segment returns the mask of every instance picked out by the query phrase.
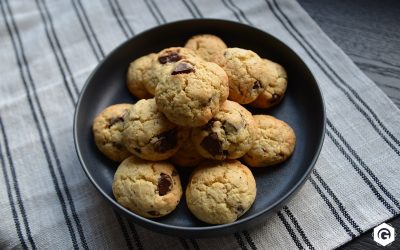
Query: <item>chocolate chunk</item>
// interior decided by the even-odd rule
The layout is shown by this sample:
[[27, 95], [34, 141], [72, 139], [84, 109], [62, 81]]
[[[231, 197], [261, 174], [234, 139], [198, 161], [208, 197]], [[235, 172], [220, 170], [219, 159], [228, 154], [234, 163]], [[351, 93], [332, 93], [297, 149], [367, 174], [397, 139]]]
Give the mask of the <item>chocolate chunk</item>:
[[256, 80], [253, 85], [253, 89], [258, 89], [262, 87], [261, 82], [258, 80]]
[[171, 191], [172, 187], [172, 179], [169, 175], [162, 173], [161, 172], [159, 179], [158, 178], [158, 183], [157, 188], [158, 186], [158, 192], [160, 196], [164, 196], [165, 195], [170, 191]]
[[172, 71], [171, 75], [183, 74], [187, 74], [193, 72], [195, 72], [195, 69], [192, 67], [193, 66], [187, 63], [182, 63], [184, 62], [177, 64], [173, 71]]
[[162, 56], [158, 58], [158, 61], [162, 64], [170, 63], [172, 62], [176, 62], [180, 60], [181, 60], [181, 56], [177, 53], [176, 52], [172, 52], [166, 55], [167, 56]]
[[227, 150], [223, 150], [223, 155], [225, 156], [229, 156], [229, 151]]
[[109, 128], [115, 124], [120, 122], [124, 122], [124, 118], [122, 117], [114, 117], [110, 119], [109, 122], [108, 128]]
[[211, 131], [212, 128], [215, 121], [216, 120], [210, 119], [212, 120], [209, 120], [207, 124], [205, 124], [202, 128], [202, 130]]
[[223, 128], [226, 132], [235, 133], [238, 131], [238, 128], [232, 124], [225, 121], [223, 124]]
[[236, 207], [236, 213], [240, 215], [243, 214], [243, 213], [245, 209], [241, 206], [243, 205], [240, 205]]
[[279, 94], [275, 94], [275, 92], [272, 96], [271, 103], [275, 103], [276, 102], [280, 99], [280, 95]]
[[125, 148], [124, 145], [118, 142], [113, 142], [113, 144], [112, 142], [113, 146], [120, 150], [123, 150]]
[[157, 211], [148, 211], [147, 213], [152, 216], [160, 216], [160, 213]]
[[203, 139], [200, 145], [208, 152], [213, 156], [221, 155], [223, 154], [222, 145], [222, 144], [218, 137], [217, 133], [213, 133], [215, 132], [212, 133]]
[[135, 151], [139, 153], [141, 153], [141, 149], [139, 148], [134, 148]]
[[173, 176], [177, 176], [178, 174], [178, 173], [175, 169], [173, 170], [171, 175]]
[[156, 152], [164, 153], [165, 152], [176, 147], [178, 143], [177, 136], [177, 132], [178, 132], [176, 128], [173, 129], [165, 132], [164, 132], [157, 136], [158, 140], [154, 143], [154, 148]]

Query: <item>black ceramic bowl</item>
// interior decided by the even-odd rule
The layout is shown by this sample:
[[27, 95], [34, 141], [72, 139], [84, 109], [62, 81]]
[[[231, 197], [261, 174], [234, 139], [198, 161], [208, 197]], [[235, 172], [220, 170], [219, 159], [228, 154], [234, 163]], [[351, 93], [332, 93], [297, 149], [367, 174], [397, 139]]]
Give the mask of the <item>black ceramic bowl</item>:
[[[77, 153], [83, 168], [88, 177], [95, 187], [114, 209], [134, 222], [152, 230], [181, 237], [205, 237], [225, 234], [243, 230], [266, 220], [269, 215], [282, 207], [288, 200], [302, 185], [309, 175], [317, 159], [323, 142], [325, 127], [325, 114], [323, 100], [320, 90], [312, 74], [303, 61], [287, 46], [276, 38], [260, 30], [246, 25], [228, 21], [204, 19], [206, 20], [188, 20], [171, 23], [156, 27], [135, 36], [121, 45], [109, 54], [97, 67], [88, 79], [82, 91], [76, 109], [74, 121], [74, 136]], [[222, 225], [209, 225], [198, 220], [189, 212], [183, 196], [177, 209], [169, 215], [158, 219], [147, 219], [137, 215], [126, 209], [117, 203], [112, 194], [112, 180], [118, 164], [107, 159], [96, 148], [91, 128], [92, 122], [96, 115], [106, 107], [110, 105], [125, 102], [132, 103], [136, 101], [128, 91], [125, 84], [125, 77], [128, 66], [131, 61], [143, 55], [173, 46], [183, 46], [186, 40], [194, 34], [210, 33], [221, 37], [229, 47], [239, 47], [253, 50], [263, 57], [278, 62], [286, 68], [289, 79], [287, 93], [283, 100], [277, 107], [266, 110], [248, 108], [254, 114], [269, 114], [287, 122], [295, 131], [297, 138], [297, 144], [293, 155], [289, 160], [275, 167], [252, 169], [257, 183], [257, 197], [251, 209], [234, 223]], [[179, 169], [184, 188], [191, 170]]]

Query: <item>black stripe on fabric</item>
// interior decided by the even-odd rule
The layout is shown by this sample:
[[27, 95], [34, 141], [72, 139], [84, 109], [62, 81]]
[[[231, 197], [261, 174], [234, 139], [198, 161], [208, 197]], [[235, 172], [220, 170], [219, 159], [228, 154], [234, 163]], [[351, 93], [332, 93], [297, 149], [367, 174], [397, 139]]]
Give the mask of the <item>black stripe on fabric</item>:
[[185, 250], [190, 250], [190, 248], [188, 244], [184, 238], [180, 237], [179, 238], [179, 239], [181, 243], [181, 244]]
[[[375, 113], [365, 102], [352, 87], [343, 80], [331, 67], [316, 50], [308, 41], [297, 29], [286, 15], [280, 8], [276, 1], [272, 0], [277, 9], [281, 14], [288, 24], [293, 30], [308, 46], [319, 59], [330, 71], [342, 84], [348, 88], [353, 95], [371, 114], [375, 120], [378, 124], [389, 137], [400, 147], [400, 142], [386, 127], [380, 120]], [[398, 155], [400, 156], [400, 152], [383, 134], [378, 128], [374, 122], [368, 114], [358, 105], [347, 91], [335, 81], [331, 75], [327, 72], [311, 53], [289, 28], [283, 20], [276, 13], [274, 8], [270, 4], [268, 0], [266, 0], [267, 4], [274, 14], [279, 20], [286, 29], [292, 36], [303, 48], [306, 52], [325, 74], [331, 81], [336, 86], [341, 90], [352, 103], [356, 108], [369, 122], [376, 131], [394, 151]]]
[[123, 32], [126, 38], [130, 37], [129, 36], [128, 32], [126, 31], [125, 27], [122, 23], [112, 3], [112, 0], [108, 0], [109, 5], [111, 9], [115, 19], [116, 19], [118, 24]]
[[242, 250], [247, 250], [247, 248], [244, 241], [243, 240], [239, 233], [234, 233], [234, 238], [235, 236], [236, 241]]
[[[38, 1], [39, 0], [35, 0], [36, 4], [39, 10], [39, 12], [44, 23], [44, 27], [46, 35], [48, 39], [49, 43], [57, 64], [60, 72], [62, 76], [63, 81], [68, 94], [73, 105], [75, 105], [76, 101], [76, 96], [73, 94], [71, 89], [69, 85], [69, 82], [63, 68], [61, 60], [59, 57], [59, 53], [61, 53], [58, 49], [58, 53], [57, 52], [55, 46], [53, 42], [53, 39], [50, 34], [50, 29], [45, 17], [43, 13], [43, 11]], [[72, 79], [72, 75], [70, 75], [71, 80]]]
[[342, 134], [336, 129], [329, 119], [327, 119], [327, 124], [345, 146], [347, 149], [368, 174], [378, 186], [387, 197], [395, 204], [398, 209], [400, 209], [400, 205], [398, 200], [383, 186], [381, 182], [367, 165], [356, 152], [344, 138]]
[[125, 226], [121, 217], [118, 213], [114, 212], [116, 213], [114, 213], [117, 220], [120, 225], [121, 229], [122, 232], [127, 245], [127, 248], [132, 250], [134, 249], [129, 237], [129, 235]]
[[[12, 42], [13, 47], [21, 77], [27, 96], [29, 106], [33, 115], [34, 120], [36, 128], [39, 134], [40, 140], [42, 146], [52, 179], [55, 190], [60, 203], [66, 224], [68, 228], [71, 239], [74, 249], [79, 249], [73, 227], [67, 211], [66, 204], [63, 196], [55, 173], [55, 169], [51, 160], [50, 154], [44, 139], [45, 137], [39, 122], [38, 116], [34, 107], [33, 102], [31, 96], [31, 92], [28, 86], [28, 82], [33, 86], [33, 81], [27, 61], [25, 55], [18, 29], [18, 28], [13, 17], [12, 11], [7, 0], [5, 2], [12, 24], [12, 27], [15, 31], [16, 37], [14, 37], [14, 33], [11, 29], [6, 17], [6, 13], [3, 4], [3, 1], [0, 1], [1, 8], [5, 23], [10, 37]], [[33, 95], [35, 100], [36, 105], [39, 107], [39, 111], [43, 121], [45, 123], [47, 132], [48, 132], [47, 124], [44, 116], [43, 111], [38, 100], [37, 92], [33, 91]]]
[[101, 57], [102, 59], [105, 55], [105, 54], [94, 31], [90, 21], [87, 14], [84, 6], [81, 2], [81, 0], [77, 0], [78, 6], [79, 4], [80, 9], [82, 12], [85, 22], [87, 25], [90, 33], [93, 38], [95, 43], [96, 43], [98, 49]]
[[190, 239], [190, 241], [192, 244], [195, 250], [200, 250], [200, 249], [196, 240], [192, 239]]
[[242, 231], [242, 235], [243, 234], [245, 238], [252, 250], [257, 250], [257, 247], [253, 241], [248, 231]]
[[309, 180], [314, 188], [316, 189], [318, 193], [325, 202], [327, 206], [328, 206], [335, 218], [348, 235], [349, 235], [353, 240], [356, 236], [346, 224], [342, 219], [335, 208], [316, 183], [310, 175]]
[[198, 7], [193, 0], [188, 0], [188, 2], [190, 2], [198, 16], [198, 17], [202, 18], [204, 17]]
[[243, 22], [243, 19], [242, 21], [241, 17], [230, 4], [229, 5], [227, 0], [222, 0], [222, 2], [234, 15], [238, 21]]
[[[10, 182], [6, 168], [6, 164], [3, 155], [1, 145], [4, 143], [0, 143], [0, 160], [4, 177], [6, 186], [8, 199], [11, 207], [12, 217], [13, 215], [14, 224], [18, 237], [18, 238], [23, 249], [29, 249], [22, 234], [21, 226], [20, 223], [16, 209], [16, 207], [11, 191], [11, 186]], [[5, 134], [1, 117], [0, 118], [0, 124], [3, 137], [5, 137]], [[16, 185], [14, 181], [14, 190]], [[31, 242], [32, 248], [37, 248], [33, 246]], [[22, 203], [21, 201], [20, 205], [20, 207]], [[3, 144], [6, 145], [6, 142]], [[33, 245], [34, 243], [32, 239]]]
[[362, 234], [363, 232], [359, 226], [351, 217], [348, 213], [344, 206], [327, 184], [320, 175], [315, 168], [314, 170], [313, 168], [313, 174], [322, 185], [323, 187], [326, 191], [332, 198], [339, 208], [339, 209], [343, 215], [346, 219], [359, 234]]
[[309, 240], [304, 231], [301, 227], [297, 220], [287, 206], [284, 206], [283, 209], [284, 211], [287, 215], [296, 229], [299, 233], [305, 243], [309, 248], [310, 249], [314, 250], [315, 249]]
[[148, 7], [152, 14], [155, 18], [158, 24], [165, 23], [166, 23], [166, 19], [165, 18], [158, 7], [153, 0], [144, 0], [147, 6]]
[[150, 12], [156, 21], [159, 26], [161, 23], [161, 22], [156, 14], [153, 9], [153, 8], [148, 1], [149, 0], [143, 0]]
[[118, 0], [114, 0], [114, 2], [116, 6], [117, 11], [118, 11], [120, 16], [122, 17], [122, 21], [125, 23], [128, 30], [130, 34], [130, 36], [134, 36], [135, 34], [135, 33], [129, 23], [120, 5]]
[[197, 13], [195, 13], [192, 9], [192, 8], [186, 0], [182, 0], [182, 1], [185, 6], [189, 11], [194, 18], [198, 18]]
[[144, 248], [141, 242], [140, 237], [137, 231], [135, 226], [132, 222], [128, 221], [127, 222], [132, 233], [132, 235], [135, 241], [137, 249], [141, 250], [145, 249]]
[[331, 140], [342, 154], [349, 162], [355, 170], [360, 176], [381, 203], [386, 207], [388, 211], [394, 215], [397, 215], [397, 213], [394, 209], [380, 194], [375, 187], [371, 182], [361, 170], [353, 160], [346, 152], [344, 149], [334, 137], [329, 130], [330, 126], [326, 131], [326, 133]]
[[297, 236], [294, 232], [294, 231], [288, 222], [285, 218], [283, 214], [279, 211], [277, 214], [279, 218], [284, 225], [286, 229], [289, 233], [289, 234], [297, 247], [302, 250], [304, 248], [301, 244], [298, 237]]
[[95, 56], [98, 61], [102, 58], [101, 57], [98, 53], [100, 53], [96, 50], [90, 35], [89, 36], [88, 32], [87, 28], [86, 28], [83, 20], [80, 13], [77, 5], [75, 2], [75, 0], [71, 0], [73, 7], [74, 11], [76, 14], [81, 25], [85, 35], [90, 44], [92, 49]]
[[253, 26], [253, 23], [249, 20], [241, 9], [235, 4], [233, 0], [226, 0], [230, 2], [232, 7], [237, 10], [237, 11], [239, 14], [243, 19], [243, 21], [244, 19], [246, 23]]
[[45, 0], [42, 0], [44, 7], [46, 13], [47, 13], [50, 24], [50, 28], [55, 40], [55, 42], [60, 52], [61, 58], [65, 66], [71, 80], [72, 85], [76, 95], [78, 96], [79, 95], [79, 91], [76, 83], [69, 65], [69, 63], [68, 63], [62, 47], [60, 43], [56, 32], [54, 26], [52, 16], [51, 16], [46, 3]]

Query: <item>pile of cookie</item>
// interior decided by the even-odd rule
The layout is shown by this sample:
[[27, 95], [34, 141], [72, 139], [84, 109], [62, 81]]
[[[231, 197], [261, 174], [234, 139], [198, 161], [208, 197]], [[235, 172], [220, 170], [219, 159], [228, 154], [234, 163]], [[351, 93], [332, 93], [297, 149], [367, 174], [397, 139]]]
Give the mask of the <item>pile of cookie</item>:
[[287, 83], [286, 71], [281, 65], [260, 57], [254, 51], [238, 48], [228, 48], [221, 39], [213, 35], [198, 35], [189, 39], [184, 47], [173, 47], [138, 58], [129, 65], [127, 76], [127, 87], [132, 94], [139, 99], [135, 104], [118, 104], [108, 107], [96, 117], [92, 126], [96, 145], [102, 153], [112, 160], [122, 162], [115, 173], [112, 189], [116, 200], [123, 206], [144, 217], [151, 218], [161, 217], [170, 213], [177, 207], [183, 192], [177, 167], [194, 167], [185, 192], [186, 200], [189, 209], [198, 219], [211, 224], [231, 223], [248, 211], [256, 197], [256, 184], [254, 176], [248, 167], [267, 167], [285, 161], [293, 152], [296, 139], [294, 132], [288, 124], [271, 116], [265, 115], [252, 115], [242, 104], [266, 109], [279, 103], [285, 94]]

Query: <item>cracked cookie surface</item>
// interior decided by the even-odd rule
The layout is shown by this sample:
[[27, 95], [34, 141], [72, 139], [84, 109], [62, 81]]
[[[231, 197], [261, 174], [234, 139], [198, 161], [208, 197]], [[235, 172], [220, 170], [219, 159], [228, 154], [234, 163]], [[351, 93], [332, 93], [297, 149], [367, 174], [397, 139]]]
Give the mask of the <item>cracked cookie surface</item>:
[[208, 34], [202, 34], [200, 35], [196, 35], [192, 37], [186, 42], [185, 47], [191, 49], [199, 56], [206, 61], [213, 62], [221, 66], [224, 58], [223, 52], [227, 47], [224, 41], [220, 38], [214, 35]]
[[246, 154], [251, 147], [253, 142], [253, 138], [255, 131], [254, 121], [251, 113], [238, 103], [227, 100], [221, 107], [219, 111], [206, 125], [192, 129], [192, 140], [198, 152], [204, 157], [210, 159], [222, 160], [227, 159], [236, 159], [241, 157]]
[[141, 57], [133, 61], [129, 66], [127, 74], [127, 85], [129, 92], [139, 99], [147, 99], [152, 97], [154, 95], [149, 93], [145, 87], [145, 83], [156, 81], [158, 80], [151, 69], [154, 61], [157, 57], [156, 53], [152, 53]]
[[229, 79], [229, 99], [237, 102], [241, 104], [246, 104], [255, 100], [259, 94], [263, 92], [267, 86], [267, 82], [263, 78], [263, 73], [265, 70], [265, 64], [259, 56], [254, 51], [238, 48], [229, 48], [224, 51], [224, 61], [222, 65], [223, 68], [227, 74]]
[[164, 76], [163, 81], [160, 81], [156, 88], [156, 92], [155, 97], [158, 108], [163, 112], [170, 121], [179, 125], [191, 127], [201, 126], [207, 123], [218, 111], [222, 103], [226, 100], [229, 93], [228, 80], [227, 76], [224, 70], [216, 64], [205, 61], [201, 59], [192, 58], [179, 61], [174, 67], [163, 71]]
[[186, 199], [189, 210], [200, 220], [212, 224], [222, 224], [234, 222], [248, 210], [254, 202], [256, 195], [256, 183], [253, 175], [250, 169], [236, 160], [222, 161], [224, 162], [210, 161], [204, 162], [197, 168], [193, 172], [190, 178], [186, 191]]
[[95, 143], [98, 148], [105, 156], [114, 161], [121, 161], [131, 155], [127, 149], [124, 146], [122, 142], [122, 133], [124, 120], [124, 116], [127, 112], [133, 105], [129, 104], [117, 104], [108, 107], [101, 112], [95, 119], [93, 123], [92, 129], [94, 137]]
[[177, 171], [172, 164], [165, 162], [154, 162], [143, 160], [135, 156], [131, 156], [122, 162], [115, 173], [112, 188], [114, 196], [118, 203], [135, 213], [148, 218], [154, 218], [163, 216], [172, 212], [179, 203], [182, 193], [182, 189], [179, 176]]
[[287, 123], [268, 115], [254, 115], [253, 117], [255, 122], [256, 128], [255, 138], [252, 147], [243, 158], [246, 164], [253, 167], [264, 167], [274, 165], [284, 161], [293, 153], [296, 142], [296, 137], [294, 131]]
[[273, 106], [279, 103], [283, 98], [287, 88], [287, 82], [288, 80], [286, 71], [281, 65], [266, 59], [262, 59], [265, 65], [264, 79], [268, 84], [264, 91], [260, 93], [256, 100], [250, 103], [251, 106], [259, 108], [268, 108]]
[[143, 159], [155, 161], [167, 159], [177, 152], [179, 148], [188, 136], [188, 130], [180, 127], [170, 122], [158, 109], [153, 97], [152, 99], [144, 99], [140, 100], [129, 109], [126, 116], [122, 136], [123, 134], [123, 142], [126, 148], [133, 154]]

